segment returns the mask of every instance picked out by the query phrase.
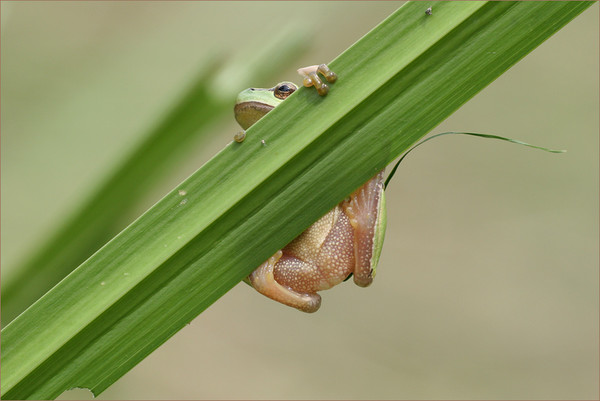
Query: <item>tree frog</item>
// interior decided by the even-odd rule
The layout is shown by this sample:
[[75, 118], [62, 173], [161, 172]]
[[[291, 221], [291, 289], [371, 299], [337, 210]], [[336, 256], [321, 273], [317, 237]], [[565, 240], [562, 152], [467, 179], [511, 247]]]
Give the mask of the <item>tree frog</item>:
[[[383, 179], [382, 170], [308, 228], [284, 248], [278, 251], [249, 275], [245, 281], [265, 296], [287, 305], [309, 313], [317, 311], [321, 303], [321, 296], [316, 292], [328, 289], [346, 280], [352, 275], [355, 283], [363, 288], [370, 285], [373, 279], [383, 243], [386, 223], [386, 215]], [[236, 119], [244, 130], [248, 128], [284, 100], [296, 90], [297, 86], [290, 82], [283, 82], [270, 89], [249, 88], [239, 94], [234, 110]], [[328, 88], [318, 77], [316, 73], [322, 73], [329, 82], [335, 82], [336, 76], [324, 65], [308, 67], [298, 70], [304, 77], [304, 86], [315, 86], [322, 97], [327, 94]]]

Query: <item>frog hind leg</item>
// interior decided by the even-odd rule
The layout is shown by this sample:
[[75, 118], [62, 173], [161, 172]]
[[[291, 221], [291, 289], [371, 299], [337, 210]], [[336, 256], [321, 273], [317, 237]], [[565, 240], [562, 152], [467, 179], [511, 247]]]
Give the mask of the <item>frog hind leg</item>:
[[353, 274], [354, 281], [358, 286], [365, 287], [371, 284], [375, 275], [375, 269], [378, 261], [385, 230], [385, 199], [383, 190], [384, 176], [383, 170], [354, 192], [343, 203], [343, 210], [348, 216], [354, 231], [355, 268]]
[[304, 312], [311, 313], [315, 312], [319, 309], [321, 302], [321, 297], [317, 294], [306, 294], [297, 292], [280, 284], [275, 280], [274, 273], [275, 266], [284, 253], [280, 250], [271, 257], [248, 276], [249, 283], [260, 293], [274, 300], [297, 309]]

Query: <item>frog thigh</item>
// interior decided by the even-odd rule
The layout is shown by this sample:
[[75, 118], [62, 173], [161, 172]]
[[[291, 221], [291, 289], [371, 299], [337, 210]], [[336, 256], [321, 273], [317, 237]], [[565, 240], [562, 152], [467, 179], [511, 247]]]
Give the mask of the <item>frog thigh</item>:
[[354, 282], [361, 287], [365, 287], [371, 284], [380, 255], [385, 231], [386, 218], [385, 213], [385, 198], [383, 188], [384, 172], [383, 170], [355, 191], [343, 205], [344, 211], [348, 216], [354, 229], [355, 253], [355, 259]]
[[271, 257], [248, 276], [249, 283], [260, 293], [276, 301], [308, 313], [316, 312], [319, 308], [321, 303], [321, 297], [317, 294], [306, 294], [300, 293], [280, 284], [275, 280], [274, 271], [283, 254], [280, 249], [276, 254]]

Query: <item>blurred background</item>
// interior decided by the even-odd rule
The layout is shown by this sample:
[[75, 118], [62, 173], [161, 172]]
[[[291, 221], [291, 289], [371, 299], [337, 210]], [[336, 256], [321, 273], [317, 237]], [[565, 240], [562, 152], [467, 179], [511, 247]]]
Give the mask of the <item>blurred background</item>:
[[[556, 155], [501, 142], [465, 137], [441, 137], [419, 148], [406, 159], [388, 189], [388, 230], [376, 281], [366, 290], [348, 282], [322, 294], [324, 303], [317, 314], [307, 315], [264, 298], [241, 283], [112, 386], [98, 399], [332, 399], [598, 399], [599, 156], [598, 4], [594, 5], [457, 111], [433, 132], [458, 131], [493, 133], [569, 152]], [[18, 266], [80, 205], [116, 163], [120, 162], [217, 54], [225, 57], [233, 71], [215, 81], [214, 93], [235, 102], [235, 93], [249, 86], [271, 86], [282, 80], [297, 80], [296, 67], [330, 61], [402, 4], [389, 2], [1, 2], [1, 248], [2, 280], [10, 279]], [[119, 224], [123, 228], [227, 144], [238, 129], [232, 114], [217, 122], [133, 209]], [[281, 33], [297, 32], [306, 48], [271, 77], [257, 82], [244, 82], [244, 62], [268, 48]], [[63, 393], [63, 399], [92, 398], [84, 389]]]

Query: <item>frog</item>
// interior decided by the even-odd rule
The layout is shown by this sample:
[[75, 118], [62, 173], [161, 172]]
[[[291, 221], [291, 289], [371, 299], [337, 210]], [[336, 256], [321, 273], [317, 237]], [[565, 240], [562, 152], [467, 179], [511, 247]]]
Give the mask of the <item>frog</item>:
[[[382, 249], [386, 226], [386, 213], [384, 187], [384, 169], [358, 188], [284, 247], [255, 269], [244, 281], [265, 296], [286, 305], [308, 313], [316, 312], [321, 306], [321, 297], [317, 292], [329, 289], [347, 280], [352, 276], [355, 284], [361, 287], [367, 287], [372, 283]], [[234, 109], [235, 118], [244, 131], [295, 92], [299, 87], [292, 82], [284, 81], [269, 89], [257, 88], [246, 89], [238, 95]], [[319, 72], [330, 83], [336, 82], [337, 76], [324, 64], [302, 68], [297, 71], [303, 76], [303, 86], [315, 87], [319, 96], [326, 96], [329, 91], [329, 86], [320, 79]], [[235, 140], [242, 143], [246, 131], [242, 134], [237, 134]]]

